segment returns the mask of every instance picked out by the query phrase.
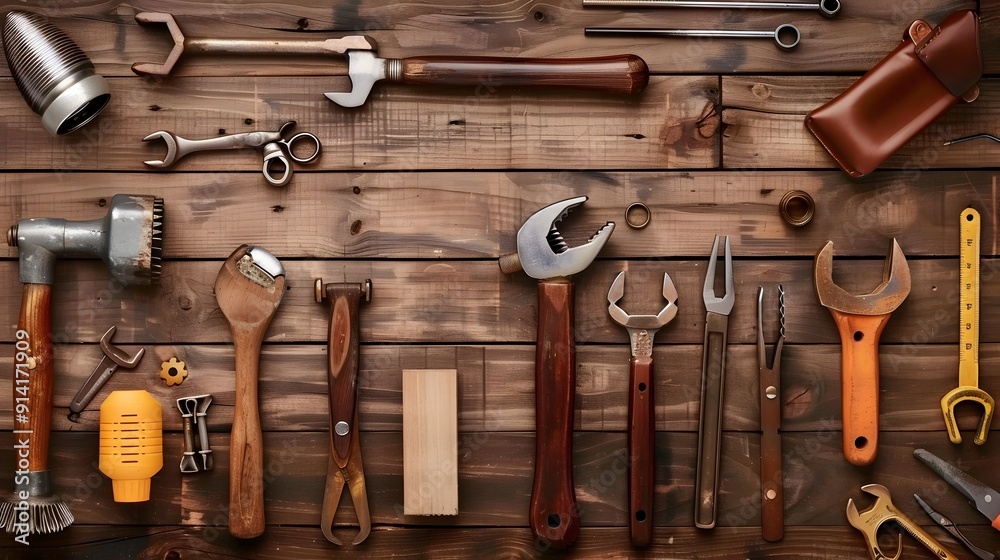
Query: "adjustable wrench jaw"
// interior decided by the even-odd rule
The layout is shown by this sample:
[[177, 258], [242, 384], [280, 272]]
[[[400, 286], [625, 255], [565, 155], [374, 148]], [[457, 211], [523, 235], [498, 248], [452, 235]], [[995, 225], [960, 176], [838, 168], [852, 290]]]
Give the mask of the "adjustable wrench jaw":
[[[678, 295], [674, 286], [668, 274], [664, 272], [663, 289], [663, 296], [667, 303], [665, 307], [656, 315], [629, 315], [616, 304], [624, 296], [624, 288], [625, 272], [621, 271], [616, 277], [609, 291], [608, 297], [609, 305], [609, 313], [613, 320], [628, 330], [631, 335], [633, 331], [644, 330], [649, 332], [650, 338], [660, 328], [668, 323], [676, 317], [678, 310], [676, 303]], [[633, 343], [633, 356], [636, 356], [636, 349]], [[633, 342], [636, 337], [632, 335]]]
[[878, 532], [884, 522], [895, 521], [903, 524], [892, 502], [888, 490], [883, 486], [875, 484], [870, 484], [862, 487], [862, 491], [876, 497], [875, 503], [867, 510], [859, 512], [853, 500], [849, 498], [846, 513], [849, 523], [864, 535], [869, 553], [873, 560], [899, 560], [902, 554], [902, 534], [899, 538], [896, 554], [889, 556], [883, 552], [878, 543]]
[[343, 107], [351, 108], [360, 106], [364, 104], [376, 82], [387, 78], [388, 63], [385, 59], [377, 58], [373, 50], [349, 50], [346, 54], [349, 63], [348, 72], [352, 85], [351, 92], [328, 92], [324, 94], [329, 100]]
[[597, 256], [609, 239], [615, 226], [614, 222], [606, 222], [585, 244], [569, 248], [556, 226], [574, 208], [581, 205], [589, 199], [585, 195], [554, 203], [537, 211], [524, 222], [517, 235], [517, 256], [520, 266], [530, 277], [540, 280], [571, 276], [587, 268]]
[[832, 241], [828, 241], [815, 257], [814, 272], [814, 282], [820, 302], [825, 307], [853, 315], [885, 315], [893, 312], [907, 296], [911, 288], [911, 279], [907, 261], [896, 240], [894, 239], [885, 262], [882, 281], [872, 292], [862, 295], [853, 295], [834, 283], [832, 278], [834, 245]]

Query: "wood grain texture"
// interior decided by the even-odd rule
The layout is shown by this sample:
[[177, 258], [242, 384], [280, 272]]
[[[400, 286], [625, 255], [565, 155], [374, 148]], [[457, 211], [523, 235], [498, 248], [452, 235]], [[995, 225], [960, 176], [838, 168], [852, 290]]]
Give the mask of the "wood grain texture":
[[[107, 212], [100, 204], [116, 192], [142, 192], [162, 196], [170, 219], [164, 224], [164, 255], [169, 259], [224, 259], [238, 245], [252, 239], [280, 258], [326, 258], [431, 260], [480, 258], [493, 259], [516, 248], [515, 233], [529, 215], [554, 201], [585, 194], [590, 199], [559, 225], [571, 244], [581, 243], [608, 219], [619, 224], [600, 257], [707, 260], [714, 234], [729, 235], [734, 257], [812, 257], [827, 240], [835, 240], [837, 256], [883, 257], [894, 236], [907, 256], [958, 256], [959, 214], [969, 206], [983, 214], [982, 246], [984, 256], [999, 254], [1000, 230], [994, 217], [1000, 204], [996, 188], [996, 171], [877, 172], [855, 183], [838, 171], [619, 172], [613, 171], [576, 172], [572, 171], [313, 173], [301, 168], [287, 189], [268, 188], [256, 169], [257, 157], [246, 153], [244, 173], [129, 173], [0, 173], [0, 226], [25, 218], [74, 216], [96, 219]], [[783, 223], [777, 208], [783, 193], [797, 188], [809, 192], [816, 202], [816, 215], [808, 227], [796, 228]], [[645, 203], [652, 213], [650, 225], [640, 231], [624, 226], [625, 207], [636, 201]], [[2, 246], [0, 257], [16, 258], [15, 250]]]
[[17, 323], [15, 363], [12, 371], [12, 418], [15, 430], [21, 431], [21, 438], [28, 442], [23, 452], [27, 454], [28, 472], [48, 471], [49, 443], [53, 402], [54, 366], [54, 348], [52, 332], [51, 302], [53, 286], [45, 284], [24, 284], [21, 291], [20, 315]]
[[[534, 345], [426, 346], [362, 345], [359, 382], [362, 431], [402, 431], [401, 369], [457, 368], [459, 387], [458, 427], [462, 432], [525, 431], [534, 430]], [[229, 432], [235, 399], [232, 347], [228, 345], [148, 346], [148, 356], [133, 370], [117, 372], [75, 425], [65, 417], [73, 394], [86, 378], [101, 353], [95, 345], [63, 345], [56, 354], [54, 429], [64, 431], [98, 430], [98, 403], [113, 390], [145, 389], [164, 403], [164, 427], [177, 432], [183, 428], [174, 403], [177, 396], [208, 393], [214, 396], [208, 424], [212, 431]], [[881, 347], [881, 426], [888, 431], [944, 431], [939, 398], [956, 385], [957, 351], [953, 345], [887, 346]], [[323, 345], [270, 344], [263, 346], [261, 378], [261, 422], [265, 431], [328, 431], [326, 353]], [[785, 350], [782, 394], [783, 432], [840, 429], [840, 345], [788, 345]], [[628, 375], [629, 346], [589, 345], [579, 347], [574, 429], [589, 431], [627, 431]], [[663, 345], [654, 348], [657, 371], [653, 378], [656, 397], [655, 422], [656, 430], [697, 431], [701, 345]], [[751, 431], [759, 430], [755, 348], [750, 345], [731, 345], [726, 380], [724, 430]], [[161, 360], [177, 355], [185, 361], [191, 373], [182, 386], [167, 387], [159, 377]], [[995, 371], [1000, 364], [1000, 347], [992, 343], [981, 348], [983, 373]], [[960, 429], [974, 430], [979, 412], [973, 407], [958, 407]], [[0, 407], [0, 429], [12, 429], [11, 402]], [[999, 378], [985, 374], [982, 387], [992, 394], [1000, 394]], [[13, 345], [4, 345], [0, 368], [12, 369]], [[121, 346], [133, 352], [137, 347]]]
[[[867, 469], [855, 469], [844, 460], [837, 430], [783, 434], [786, 517], [787, 525], [849, 526], [843, 509], [851, 496], [864, 508], [869, 504], [859, 488], [867, 482], [887, 485], [900, 508], [920, 524], [931, 524], [910, 497], [916, 492], [954, 521], [964, 526], [988, 527], [986, 520], [959, 494], [911, 455], [914, 448], [922, 446], [981, 480], [996, 485], [995, 460], [997, 444], [959, 448], [949, 443], [944, 432], [886, 432], [877, 461]], [[411, 517], [403, 513], [401, 432], [364, 432], [362, 438], [369, 501], [373, 525], [474, 526], [519, 527], [529, 536], [528, 510], [533, 474], [534, 435], [530, 432], [459, 434], [459, 516]], [[183, 440], [181, 433], [164, 433], [165, 466], [152, 480], [150, 502], [140, 508], [124, 508], [111, 501], [111, 483], [97, 471], [98, 434], [53, 432], [52, 461], [53, 493], [66, 501], [80, 525], [184, 525], [202, 528], [208, 535], [227, 533], [229, 435], [213, 437], [213, 449], [218, 449], [215, 470], [183, 477], [170, 457], [179, 458]], [[265, 433], [265, 505], [268, 533], [278, 525], [307, 525], [323, 541], [318, 525], [327, 466], [326, 432], [269, 433]], [[626, 435], [621, 432], [578, 432], [574, 434], [573, 457], [574, 478], [583, 534], [591, 527], [627, 527], [627, 466]], [[751, 527], [760, 532], [759, 434], [727, 432], [724, 436], [718, 509], [718, 527]], [[692, 527], [696, 434], [658, 431], [656, 448], [657, 482], [652, 521], [656, 527]], [[6, 432], [0, 440], [0, 459], [6, 464], [13, 460], [12, 437]], [[338, 523], [356, 525], [352, 508], [342, 508]], [[670, 535], [674, 530], [656, 529], [653, 540]], [[998, 549], [1000, 534], [982, 542]], [[627, 531], [620, 545], [627, 547]]]
[[458, 396], [457, 369], [411, 370], [403, 369], [402, 374], [403, 428], [403, 457], [404, 515], [457, 515], [459, 510], [458, 491]]
[[[68, 137], [53, 138], [43, 131], [37, 115], [23, 102], [12, 79], [0, 79], [0, 112], [7, 116], [7, 126], [0, 131], [0, 169], [107, 170], [151, 171], [142, 161], [162, 159], [166, 149], [161, 141], [141, 142], [146, 135], [162, 129], [192, 139], [259, 130], [276, 131], [286, 120], [297, 120], [298, 129], [314, 133], [322, 142], [322, 153], [314, 165], [296, 165], [297, 174], [285, 189], [296, 189], [306, 172], [318, 170], [386, 170], [406, 172], [441, 169], [502, 169], [713, 168], [719, 166], [717, 119], [710, 117], [698, 124], [718, 101], [718, 79], [713, 76], [654, 78], [642, 93], [625, 97], [584, 91], [503, 89], [490, 85], [474, 88], [439, 88], [377, 85], [364, 106], [347, 110], [328, 101], [323, 92], [349, 90], [347, 79], [336, 81], [322, 77], [178, 78], [152, 83], [126, 79], [109, 79], [113, 101], [92, 125]], [[260, 176], [261, 155], [253, 150], [231, 150], [190, 155], [164, 171], [216, 171], [198, 181], [205, 193], [230, 180], [221, 170], [257, 172], [257, 189], [271, 189]]]
[[[723, 168], [735, 170], [753, 170], [773, 168], [836, 168], [836, 163], [803, 124], [805, 115], [838, 95], [856, 80], [852, 77], [723, 76], [722, 81], [722, 132]], [[943, 141], [1000, 128], [1000, 80], [984, 79], [979, 82], [981, 94], [974, 103], [959, 103], [883, 163], [879, 168], [901, 170], [900, 179], [913, 180], [930, 169], [959, 167], [966, 168], [990, 167], [990, 157], [997, 154], [997, 144], [984, 139], [943, 147]]]

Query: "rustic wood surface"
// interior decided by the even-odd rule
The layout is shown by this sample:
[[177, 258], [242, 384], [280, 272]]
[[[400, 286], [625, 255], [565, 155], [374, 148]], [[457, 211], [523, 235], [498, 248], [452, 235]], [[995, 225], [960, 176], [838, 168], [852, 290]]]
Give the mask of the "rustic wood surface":
[[[618, 225], [599, 259], [575, 278], [576, 391], [573, 424], [573, 472], [582, 530], [568, 558], [865, 558], [864, 540], [843, 515], [848, 497], [868, 506], [860, 486], [877, 482], [891, 489], [896, 505], [962, 559], [971, 555], [920, 511], [911, 496], [916, 491], [981, 547], [1000, 553], [1000, 537], [963, 498], [911, 455], [923, 446], [996, 488], [1000, 421], [983, 447], [970, 442], [979, 410], [959, 406], [963, 445], [949, 444], [938, 402], [958, 382], [958, 216], [968, 206], [982, 213], [981, 388], [1000, 399], [1000, 249], [999, 144], [981, 140], [943, 148], [943, 139], [1000, 130], [1000, 1], [846, 1], [841, 16], [829, 21], [808, 12], [584, 9], [579, 0], [489, 2], [437, 0], [134, 2], [29, 0], [4, 7], [44, 12], [85, 50], [109, 83], [114, 100], [97, 121], [70, 137], [50, 138], [0, 64], [0, 227], [33, 217], [98, 218], [116, 192], [157, 194], [166, 200], [164, 277], [158, 286], [122, 289], [95, 260], [60, 260], [52, 297], [55, 365], [50, 461], [55, 492], [68, 503], [77, 521], [58, 535], [32, 535], [28, 548], [0, 535], [0, 555], [10, 558], [327, 558], [333, 556], [428, 558], [541, 558], [555, 556], [531, 536], [528, 514], [535, 459], [536, 282], [522, 274], [503, 276], [495, 260], [515, 248], [516, 231], [531, 213], [552, 202], [580, 194], [591, 198], [560, 227], [573, 246], [609, 219]], [[185, 56], [170, 78], [139, 78], [129, 70], [134, 61], [163, 61], [171, 45], [166, 29], [135, 24], [140, 11], [172, 12], [186, 36], [269, 38], [370, 35], [384, 58], [435, 55], [579, 57], [632, 53], [642, 56], [653, 73], [646, 91], [631, 97], [569, 91], [378, 84], [363, 107], [343, 110], [321, 94], [350, 88], [344, 59]], [[897, 45], [905, 27], [916, 17], [935, 22], [963, 7], [979, 9], [986, 74], [978, 101], [956, 107], [868, 177], [855, 181], [842, 174], [802, 125], [803, 115], [835, 96]], [[264, 442], [265, 534], [246, 542], [229, 535], [229, 449], [236, 397], [233, 340], [212, 289], [223, 261], [240, 243], [259, 243], [284, 262], [288, 286], [261, 353], [259, 395]], [[835, 324], [814, 293], [811, 259], [827, 240], [835, 241], [835, 280], [851, 292], [875, 288], [893, 237], [907, 256], [914, 287], [882, 334], [879, 456], [869, 468], [847, 464], [841, 449], [840, 343]], [[372, 283], [373, 296], [360, 315], [359, 421], [373, 532], [361, 546], [334, 547], [318, 526], [329, 453], [327, 360], [328, 306], [314, 302], [313, 280]], [[652, 544], [645, 550], [629, 546], [627, 468], [628, 338], [607, 313], [607, 289], [621, 270], [628, 271], [622, 308], [635, 314], [659, 311], [662, 273], [669, 273], [679, 293], [679, 314], [654, 338], [655, 477]], [[457, 369], [459, 515], [439, 517], [403, 515], [403, 369]], [[692, 528], [704, 311], [701, 292], [713, 235], [730, 235], [735, 261], [736, 305], [730, 317], [718, 524], [713, 531]], [[113, 389], [148, 389], [164, 406], [164, 469], [153, 478], [150, 502], [118, 505], [98, 468], [98, 405]], [[785, 537], [775, 544], [761, 540], [756, 286], [781, 283], [787, 292], [782, 384]], [[163, 143], [139, 141], [154, 130], [167, 130], [191, 139], [277, 128], [289, 119], [321, 138], [324, 152], [313, 165], [298, 165], [288, 187], [269, 187], [259, 173], [260, 153], [239, 151], [193, 154], [163, 171], [142, 164], [165, 154]], [[0, 477], [14, 471], [12, 377], [20, 296], [16, 248], [0, 248], [0, 453]], [[788, 54], [763, 41], [583, 37], [585, 25], [768, 29], [787, 22], [802, 29], [802, 45]], [[215, 470], [183, 477], [177, 468], [184, 440], [175, 398], [204, 393], [215, 396], [209, 415]], [[114, 342], [131, 353], [145, 346], [147, 355], [135, 370], [119, 370], [75, 424], [67, 419], [69, 402], [101, 357], [97, 341], [110, 324], [118, 327]], [[818, 208], [812, 224], [796, 229], [781, 221], [776, 204], [792, 188], [810, 192]], [[159, 378], [160, 364], [173, 356], [185, 361], [191, 374], [181, 386], [169, 387]], [[624, 224], [624, 209], [636, 200], [649, 205], [652, 222], [640, 231]], [[354, 511], [345, 498], [338, 513], [338, 536], [354, 537]], [[903, 558], [933, 558], [913, 538], [903, 535]], [[777, 305], [764, 308], [765, 340], [777, 339]], [[890, 529], [880, 541], [891, 552], [895, 537]]]

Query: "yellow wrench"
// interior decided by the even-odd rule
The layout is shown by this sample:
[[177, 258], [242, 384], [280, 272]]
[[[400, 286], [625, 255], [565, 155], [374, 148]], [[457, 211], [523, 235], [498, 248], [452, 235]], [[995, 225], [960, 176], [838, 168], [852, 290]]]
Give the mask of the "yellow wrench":
[[960, 341], [959, 364], [959, 386], [945, 394], [941, 401], [941, 406], [948, 434], [952, 443], [959, 444], [962, 440], [954, 414], [955, 404], [965, 401], [973, 401], [982, 405], [984, 410], [974, 440], [977, 445], [985, 444], [994, 411], [995, 401], [991, 396], [978, 387], [979, 298], [980, 284], [979, 265], [980, 251], [980, 215], [976, 210], [969, 208], [961, 213], [960, 272]]

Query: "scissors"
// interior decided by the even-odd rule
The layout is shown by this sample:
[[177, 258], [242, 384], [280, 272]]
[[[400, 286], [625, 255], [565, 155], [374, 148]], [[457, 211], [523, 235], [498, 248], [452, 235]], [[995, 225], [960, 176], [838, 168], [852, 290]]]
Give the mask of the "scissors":
[[[285, 140], [284, 136], [296, 125], [296, 121], [287, 121], [277, 132], [257, 131], [197, 140], [190, 140], [167, 131], [156, 131], [143, 138], [144, 142], [161, 138], [167, 146], [167, 155], [161, 160], [147, 160], [145, 164], [154, 167], [168, 167], [191, 152], [230, 149], [257, 148], [263, 150], [263, 161], [262, 172], [268, 182], [274, 186], [284, 186], [291, 180], [292, 170], [289, 160], [302, 164], [312, 163], [320, 155], [321, 145], [319, 139], [311, 133], [301, 132]], [[295, 152], [295, 144], [314, 143], [315, 149], [310, 155], [303, 157], [297, 156]]]

